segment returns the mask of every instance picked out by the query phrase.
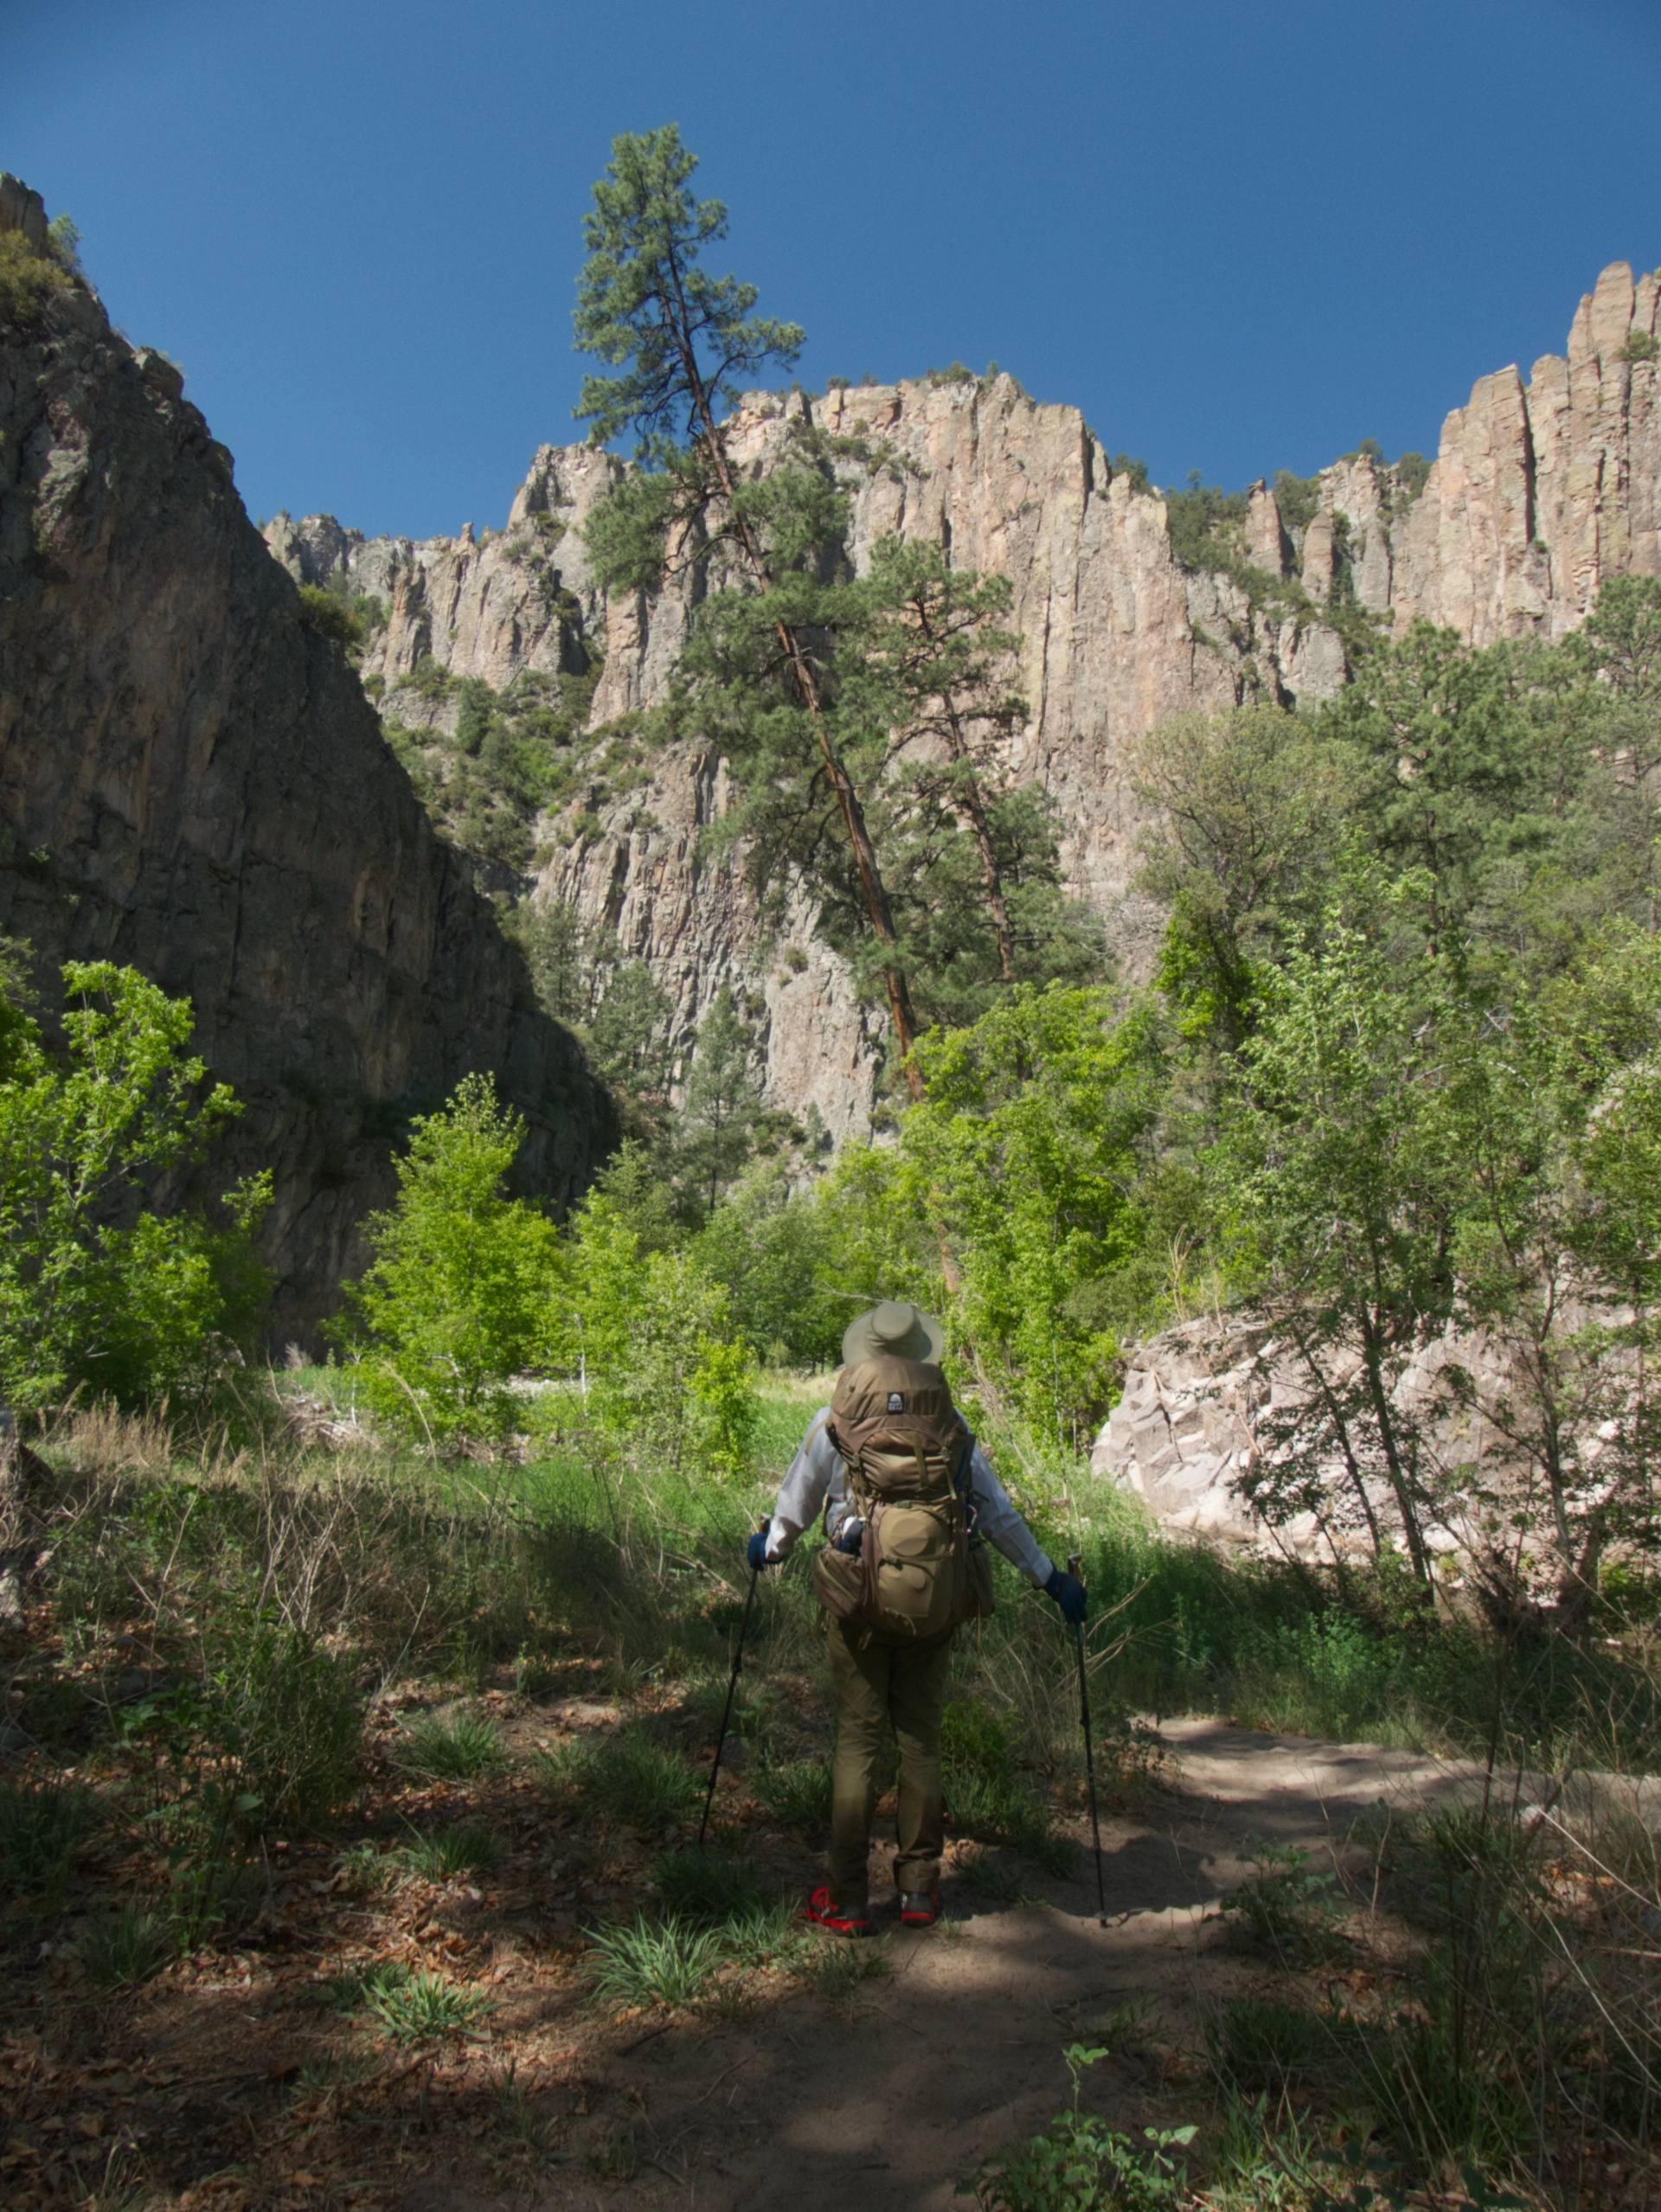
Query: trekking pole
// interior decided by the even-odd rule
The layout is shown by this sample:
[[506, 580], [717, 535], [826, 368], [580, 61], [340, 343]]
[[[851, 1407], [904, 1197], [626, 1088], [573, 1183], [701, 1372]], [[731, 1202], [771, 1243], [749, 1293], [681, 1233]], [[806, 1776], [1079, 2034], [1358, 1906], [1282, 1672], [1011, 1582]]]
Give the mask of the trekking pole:
[[[741, 1664], [743, 1650], [760, 1571], [759, 1566], [752, 1570], [719, 1733], [697, 1839], [699, 1847], [703, 1845]], [[760, 1525], [759, 1533], [765, 1534], [769, 1524], [765, 1519]]]
[[[1081, 1701], [1081, 1722], [1086, 1748], [1088, 1799], [1093, 1831], [1100, 1925], [1106, 1926], [1103, 1872], [1085, 1651], [1084, 1628], [1081, 1621], [1074, 1626]], [[1082, 1585], [1081, 1555], [1069, 1555], [1067, 1571]]]

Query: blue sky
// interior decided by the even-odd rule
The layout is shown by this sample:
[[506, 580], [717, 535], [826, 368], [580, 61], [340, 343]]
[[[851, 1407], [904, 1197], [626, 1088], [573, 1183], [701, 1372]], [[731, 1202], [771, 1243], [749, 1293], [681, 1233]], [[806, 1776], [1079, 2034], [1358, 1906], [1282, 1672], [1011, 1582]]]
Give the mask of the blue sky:
[[806, 325], [804, 382], [998, 360], [1038, 399], [1076, 403], [1111, 449], [1139, 453], [1164, 484], [1196, 469], [1231, 489], [1282, 465], [1308, 473], [1364, 438], [1433, 452], [1441, 417], [1487, 369], [1562, 348], [1575, 301], [1608, 260], [1661, 263], [1661, 9], [1651, 0], [891, 0], [819, 4], [541, 0], [0, 0], [0, 159], [80, 223], [87, 265], [119, 326], [181, 359], [253, 512], [330, 510], [358, 527], [420, 535], [500, 522], [535, 445], [568, 439], [581, 363], [569, 345], [581, 215], [614, 132], [675, 120], [702, 161], [698, 186], [731, 207], [728, 264], [762, 286], [762, 308]]

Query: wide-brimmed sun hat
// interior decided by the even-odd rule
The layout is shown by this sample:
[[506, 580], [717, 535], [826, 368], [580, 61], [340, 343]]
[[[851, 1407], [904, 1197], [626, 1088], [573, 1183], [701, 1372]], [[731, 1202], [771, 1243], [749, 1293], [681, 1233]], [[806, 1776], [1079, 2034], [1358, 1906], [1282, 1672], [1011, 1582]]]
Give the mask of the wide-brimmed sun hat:
[[842, 1348], [843, 1364], [853, 1364], [875, 1357], [890, 1356], [938, 1365], [944, 1352], [945, 1335], [941, 1323], [912, 1305], [886, 1300], [852, 1321], [844, 1333]]

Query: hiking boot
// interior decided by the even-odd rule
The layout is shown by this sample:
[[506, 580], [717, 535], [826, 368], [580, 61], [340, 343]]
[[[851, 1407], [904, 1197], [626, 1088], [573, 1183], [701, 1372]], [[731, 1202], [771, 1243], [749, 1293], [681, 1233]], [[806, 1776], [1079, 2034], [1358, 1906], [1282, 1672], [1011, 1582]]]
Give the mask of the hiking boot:
[[830, 1889], [822, 1886], [812, 1893], [805, 1909], [807, 1920], [834, 1933], [849, 1938], [863, 1938], [871, 1935], [872, 1925], [867, 1907], [843, 1910], [834, 1904]]
[[941, 1916], [942, 1907], [938, 1892], [901, 1893], [900, 1902], [900, 1915], [901, 1927], [917, 1928], [933, 1926]]

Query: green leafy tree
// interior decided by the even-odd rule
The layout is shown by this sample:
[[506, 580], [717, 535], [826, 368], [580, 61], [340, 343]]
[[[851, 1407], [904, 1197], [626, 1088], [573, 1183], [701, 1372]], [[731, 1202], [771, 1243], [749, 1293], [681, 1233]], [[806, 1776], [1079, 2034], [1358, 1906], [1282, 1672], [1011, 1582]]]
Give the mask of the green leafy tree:
[[654, 1472], [700, 1471], [727, 1477], [745, 1470], [757, 1415], [753, 1382], [754, 1355], [734, 1326], [728, 1295], [686, 1249], [648, 1249], [615, 1196], [596, 1189], [578, 1210], [565, 1252], [557, 1337], [562, 1362], [575, 1380], [574, 1419], [595, 1431], [610, 1452]]
[[523, 1120], [500, 1105], [487, 1076], [465, 1077], [445, 1109], [414, 1122], [408, 1154], [395, 1164], [399, 1189], [395, 1204], [365, 1224], [372, 1260], [361, 1282], [346, 1287], [347, 1315], [337, 1334], [360, 1352], [363, 1395], [377, 1414], [401, 1430], [446, 1446], [464, 1436], [500, 1438], [519, 1416], [510, 1379], [545, 1364], [559, 1268], [558, 1239], [553, 1224], [527, 1202], [506, 1197], [503, 1186], [523, 1138]]
[[1341, 843], [1343, 819], [1356, 783], [1349, 753], [1325, 729], [1278, 708], [1253, 705], [1219, 716], [1178, 715], [1159, 726], [1134, 749], [1132, 762], [1137, 794], [1158, 811], [1143, 845], [1142, 888], [1170, 910], [1158, 975], [1186, 1035], [1234, 1051], [1252, 1024], [1259, 967], [1277, 960], [1317, 914]]
[[855, 1307], [828, 1287], [824, 1279], [834, 1264], [830, 1214], [813, 1193], [792, 1190], [785, 1172], [776, 1162], [754, 1163], [721, 1197], [692, 1241], [691, 1249], [703, 1272], [726, 1287], [734, 1321], [759, 1356], [773, 1364], [812, 1366], [837, 1363], [842, 1332]]
[[972, 1347], [984, 1375], [1004, 1388], [1026, 1419], [1067, 1446], [1077, 1445], [1079, 1422], [1105, 1410], [1111, 1399], [1118, 1337], [1102, 1320], [1100, 1287], [1136, 1250], [1141, 1234], [1134, 1205], [1139, 1147], [1156, 1114], [1160, 1080], [1158, 1027], [1149, 1009], [1122, 1014], [1106, 991], [1053, 984], [1042, 991], [1019, 988], [970, 1029], [932, 1034], [923, 1045], [928, 1100], [906, 1114], [900, 1139], [910, 1201], [936, 1227], [960, 1274], [949, 1298], [954, 1335]]
[[1407, 1363], [1442, 1330], [1455, 1308], [1452, 1253], [1459, 1170], [1438, 1141], [1438, 1120], [1427, 1108], [1444, 1081], [1451, 1037], [1442, 978], [1431, 948], [1406, 958], [1390, 940], [1389, 919], [1426, 898], [1422, 881], [1385, 879], [1367, 862], [1352, 862], [1321, 926], [1264, 978], [1258, 1023], [1241, 1050], [1244, 1087], [1210, 1160], [1234, 1227], [1236, 1274], [1296, 1351], [1308, 1385], [1307, 1407], [1244, 1484], [1272, 1521], [1319, 1506], [1324, 1459], [1337, 1458], [1347, 1473], [1350, 1513], [1364, 1526], [1376, 1555], [1386, 1540], [1371, 1495], [1381, 1482], [1392, 1497], [1414, 1578], [1427, 1595], [1432, 1580], [1428, 1529], [1443, 1504], [1421, 1449], [1422, 1425], [1395, 1394]]
[[222, 1227], [190, 1210], [157, 1215], [150, 1194], [203, 1158], [216, 1134], [241, 1110], [228, 1086], [208, 1084], [205, 1061], [187, 1051], [195, 1023], [188, 1002], [172, 1000], [137, 972], [106, 962], [65, 965], [64, 1052], [50, 1054], [33, 1018], [10, 997], [0, 997], [0, 1401], [23, 1410], [52, 1406], [80, 1382], [129, 1401], [202, 1390], [221, 1369], [225, 1354], [252, 1335], [267, 1301], [270, 1281], [253, 1254], [253, 1233], [271, 1197], [268, 1175], [248, 1179], [224, 1193]]
[[753, 1071], [754, 1036], [736, 1010], [729, 987], [723, 985], [714, 997], [700, 1025], [680, 1119], [679, 1165], [705, 1211], [713, 1211], [723, 1190], [735, 1180], [749, 1158], [761, 1112], [760, 1086]]

